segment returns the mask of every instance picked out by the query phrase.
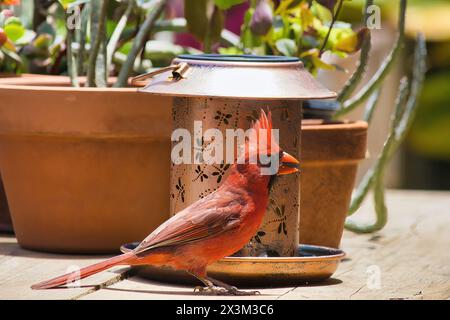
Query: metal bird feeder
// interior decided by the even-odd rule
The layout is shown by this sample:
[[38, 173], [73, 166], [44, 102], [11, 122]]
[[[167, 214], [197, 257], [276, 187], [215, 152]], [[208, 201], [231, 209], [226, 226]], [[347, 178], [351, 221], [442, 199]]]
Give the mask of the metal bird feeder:
[[[173, 60], [172, 66], [135, 78], [135, 82], [144, 81], [147, 77], [152, 79], [141, 91], [152, 94], [173, 96], [173, 129], [185, 128], [195, 137], [194, 121], [201, 121], [203, 132], [211, 128], [219, 129], [225, 138], [225, 129], [248, 129], [259, 116], [260, 110], [270, 110], [272, 114], [273, 127], [279, 129], [279, 144], [285, 151], [301, 159], [301, 132], [302, 100], [334, 98], [335, 94], [322, 86], [305, 70], [301, 61], [292, 57], [202, 54], [204, 55], [182, 55]], [[299, 173], [278, 178], [271, 189], [270, 200], [264, 220], [259, 231], [247, 246], [239, 254], [252, 257], [271, 256], [287, 257], [296, 255], [299, 242], [298, 230], [299, 226], [300, 196], [300, 188]], [[226, 176], [229, 164], [182, 163], [172, 165], [170, 198], [171, 204], [171, 214], [175, 214], [189, 205], [217, 189]], [[201, 155], [207, 144], [201, 139], [193, 144], [199, 153], [193, 152], [193, 157]]]

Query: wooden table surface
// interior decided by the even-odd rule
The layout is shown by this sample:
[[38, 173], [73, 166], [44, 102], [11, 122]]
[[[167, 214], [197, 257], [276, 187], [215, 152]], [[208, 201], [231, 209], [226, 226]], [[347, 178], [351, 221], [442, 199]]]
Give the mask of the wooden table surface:
[[[346, 251], [347, 256], [331, 279], [323, 283], [307, 286], [260, 289], [261, 295], [256, 297], [239, 297], [245, 299], [446, 299], [450, 299], [450, 192], [397, 191], [389, 190], [387, 196], [387, 203], [390, 210], [390, 218], [387, 226], [380, 232], [370, 235], [356, 235], [346, 231], [341, 248]], [[13, 236], [0, 235], [0, 299], [196, 299], [200, 297], [193, 294], [191, 287], [170, 285], [142, 279], [137, 276], [127, 267], [113, 269], [83, 280], [80, 287], [35, 291], [30, 289], [31, 284], [63, 273], [75, 266], [84, 266], [102, 260], [103, 256], [74, 256], [39, 253], [21, 249]], [[369, 200], [357, 214], [359, 221], [367, 221], [372, 218], [373, 210]], [[200, 296], [204, 299], [215, 299], [215, 297]], [[224, 299], [236, 299], [236, 297], [224, 297]]]

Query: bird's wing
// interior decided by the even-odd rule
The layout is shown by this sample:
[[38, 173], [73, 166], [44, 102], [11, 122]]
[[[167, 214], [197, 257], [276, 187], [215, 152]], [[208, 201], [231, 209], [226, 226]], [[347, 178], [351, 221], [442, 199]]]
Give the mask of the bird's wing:
[[152, 233], [135, 249], [135, 253], [138, 255], [152, 249], [170, 246], [176, 246], [215, 236], [223, 232], [237, 227], [240, 221], [242, 211], [246, 205], [242, 199], [233, 193], [219, 193], [215, 192], [191, 205], [171, 218], [163, 224]]

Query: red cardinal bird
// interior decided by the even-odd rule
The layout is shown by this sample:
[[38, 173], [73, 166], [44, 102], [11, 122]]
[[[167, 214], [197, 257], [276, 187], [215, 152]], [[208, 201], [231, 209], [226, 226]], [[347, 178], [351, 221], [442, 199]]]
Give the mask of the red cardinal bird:
[[[298, 162], [295, 158], [283, 151], [273, 141], [271, 146], [259, 148], [259, 143], [252, 142], [247, 140], [243, 161], [238, 161], [230, 167], [230, 174], [216, 191], [194, 203], [169, 219], [153, 232], [132, 251], [81, 269], [79, 275], [81, 279], [118, 265], [164, 265], [180, 270], [186, 270], [205, 284], [206, 288], [195, 288], [203, 292], [213, 294], [228, 294], [237, 295], [258, 293], [240, 291], [236, 288], [211, 278], [207, 277], [206, 270], [207, 266], [240, 250], [256, 233], [262, 222], [268, 202], [270, 186], [275, 176], [293, 173], [297, 171]], [[74, 272], [33, 285], [32, 289], [46, 289], [61, 286], [77, 276]], [[272, 127], [270, 112], [268, 118], [262, 110], [260, 118], [253, 126], [259, 139], [260, 132], [267, 133], [267, 145], [271, 142], [270, 136]], [[273, 175], [262, 174], [262, 168], [268, 166], [260, 161], [249, 161], [249, 159], [260, 159], [262, 155], [266, 156], [276, 156], [281, 162], [277, 172]], [[264, 149], [264, 154], [259, 150]]]

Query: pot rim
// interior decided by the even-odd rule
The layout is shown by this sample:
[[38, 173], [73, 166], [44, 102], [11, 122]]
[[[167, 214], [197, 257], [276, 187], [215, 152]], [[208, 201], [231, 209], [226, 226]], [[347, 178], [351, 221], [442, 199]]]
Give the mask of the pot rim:
[[[70, 78], [66, 76], [52, 75], [34, 75], [32, 76], [21, 76], [0, 78], [0, 88], [5, 90], [10, 89], [29, 91], [37, 91], [60, 92], [103, 92], [133, 93], [138, 93], [138, 87], [124, 87], [120, 88], [110, 87], [103, 88], [93, 87], [72, 87], [70, 83]], [[79, 77], [80, 84], [82, 84], [86, 81], [86, 77]], [[112, 82], [116, 78], [112, 77], [108, 79]]]
[[347, 130], [368, 130], [368, 122], [361, 120], [341, 120], [333, 121], [318, 119], [304, 119], [301, 124], [302, 126], [302, 131], [308, 131], [319, 130], [323, 131], [340, 130], [340, 131]]
[[[169, 100], [157, 98], [152, 99], [138, 93], [136, 88], [71, 88], [69, 77], [44, 75], [40, 77], [25, 77], [18, 79], [0, 80], [0, 93], [8, 103], [0, 104], [0, 111], [2, 115], [0, 123], [0, 139], [28, 139], [32, 138], [49, 139], [119, 140], [162, 141], [168, 134], [164, 119], [169, 119]], [[152, 126], [147, 121], [154, 121]]]
[[313, 167], [327, 166], [331, 165], [335, 166], [340, 165], [355, 165], [368, 157], [367, 150], [367, 136], [368, 126], [367, 122], [359, 120], [355, 121], [346, 120], [340, 121], [314, 120], [302, 120], [302, 137], [303, 151], [301, 162], [303, 166]]

